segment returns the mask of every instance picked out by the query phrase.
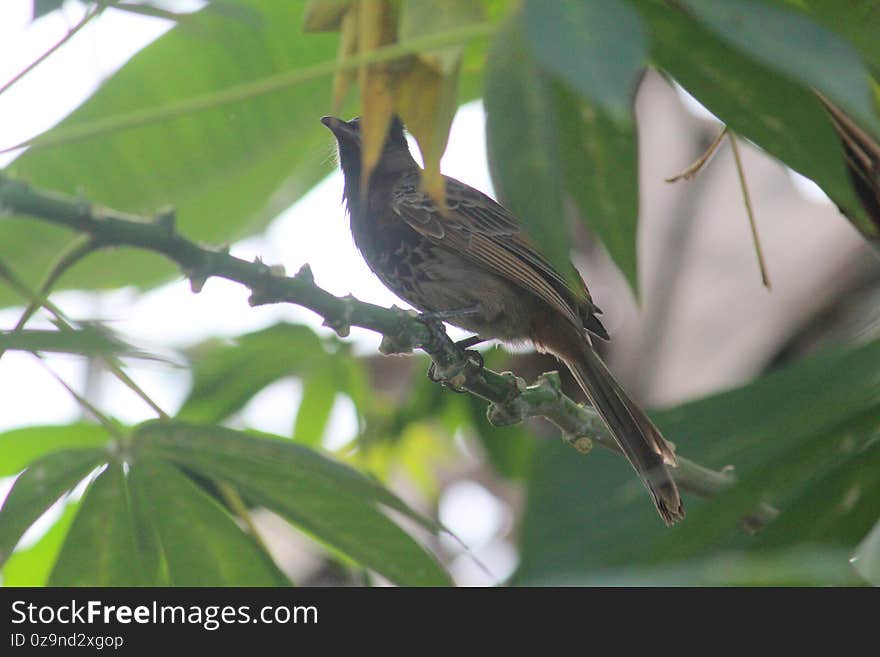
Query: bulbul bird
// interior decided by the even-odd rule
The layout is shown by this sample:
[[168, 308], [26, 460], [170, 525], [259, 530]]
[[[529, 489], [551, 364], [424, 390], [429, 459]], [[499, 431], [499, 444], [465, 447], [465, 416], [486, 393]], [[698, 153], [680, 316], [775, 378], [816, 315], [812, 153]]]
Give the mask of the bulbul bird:
[[599, 311], [580, 276], [564, 277], [548, 262], [509, 211], [481, 192], [453, 178], [445, 177], [447, 210], [443, 211], [420, 189], [421, 169], [411, 155], [401, 121], [396, 116], [390, 125], [381, 156], [362, 195], [361, 134], [359, 117], [349, 121], [327, 116], [320, 120], [336, 137], [344, 180], [344, 194], [354, 241], [368, 265], [387, 288], [417, 309], [474, 333], [479, 340], [496, 339], [512, 343], [531, 342], [539, 351], [553, 354], [567, 366], [648, 489], [663, 520], [669, 525], [685, 516], [680, 495], [668, 468], [675, 465], [674, 450], [646, 415], [615, 380], [594, 349], [589, 335], [608, 340], [608, 335], [597, 315]]

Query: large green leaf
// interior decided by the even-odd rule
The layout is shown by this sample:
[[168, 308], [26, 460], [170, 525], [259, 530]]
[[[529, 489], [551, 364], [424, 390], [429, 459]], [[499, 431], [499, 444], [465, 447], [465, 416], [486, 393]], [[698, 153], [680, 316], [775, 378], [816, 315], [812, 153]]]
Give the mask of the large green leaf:
[[601, 241], [629, 283], [634, 293], [638, 296], [637, 233], [638, 223], [638, 146], [635, 126], [631, 115], [613, 120], [598, 106], [581, 99], [561, 84], [555, 90], [555, 108], [561, 136], [559, 154], [566, 190], [576, 204], [584, 221]]
[[[672, 564], [699, 563], [725, 550], [734, 554], [747, 549], [752, 560], [801, 549], [841, 550], [849, 555], [871, 526], [871, 514], [876, 518], [876, 447], [870, 442], [880, 426], [880, 340], [860, 347], [826, 351], [740, 388], [653, 415], [666, 436], [676, 442], [680, 454], [714, 468], [733, 466], [740, 482], [710, 501], [686, 498], [687, 519], [672, 529], [663, 528], [642, 488], [620, 456], [596, 450], [585, 457], [556, 442], [541, 444], [535, 455], [521, 540], [522, 559], [517, 581], [524, 583], [593, 576], [635, 564], [653, 564], [644, 583], [657, 582], [658, 567], [675, 568]], [[741, 530], [738, 522], [761, 500], [770, 500], [782, 514], [761, 533], [751, 537]], [[841, 569], [836, 567], [824, 583], [834, 583]]]
[[49, 586], [136, 586], [146, 584], [136, 546], [134, 525], [125, 473], [121, 464], [112, 462], [94, 481], [90, 483], [49, 578]]
[[637, 12], [623, 0], [558, 0], [551, 2], [527, 0], [522, 13], [522, 28], [534, 57], [541, 65], [615, 120], [631, 123], [632, 101], [639, 75], [647, 57], [647, 36]]
[[433, 558], [407, 534], [381, 512], [382, 507], [402, 513], [427, 528], [436, 531], [437, 525], [413, 511], [385, 488], [354, 470], [293, 442], [261, 438], [219, 427], [198, 426], [181, 423], [153, 422], [142, 425], [135, 431], [135, 445], [138, 453], [166, 459], [207, 477], [231, 483], [250, 501], [273, 510], [324, 542], [367, 567], [402, 585], [447, 585], [450, 580]]
[[69, 448], [94, 447], [108, 444], [111, 439], [99, 424], [77, 423], [68, 425], [30, 426], [11, 430], [0, 434], [0, 476], [9, 476], [19, 472], [34, 460], [56, 450]]
[[8, 559], [22, 535], [48, 508], [108, 458], [108, 452], [103, 449], [92, 448], [54, 452], [32, 462], [16, 480], [0, 510], [0, 567]]
[[[831, 469], [813, 482], [787, 506], [786, 513], [755, 537], [755, 547], [760, 550], [813, 542], [844, 546], [848, 548], [858, 543], [869, 531], [880, 518], [878, 503], [880, 499], [880, 442], [875, 441]], [[805, 459], [804, 451], [799, 446], [794, 458]], [[875, 416], [872, 423], [875, 427], [878, 423]], [[844, 444], [845, 453], [850, 452]]]
[[875, 110], [870, 75], [857, 49], [838, 35], [813, 21], [798, 10], [763, 0], [726, 0], [722, 3], [710, 0], [684, 0], [683, 4], [704, 24], [728, 43], [767, 66], [776, 69], [807, 87], [820, 91], [845, 109], [864, 126], [880, 137], [880, 121]]
[[683, 12], [670, 10], [665, 4], [650, 0], [632, 0], [651, 29], [652, 41], [651, 53], [654, 63], [667, 72], [734, 131], [754, 142], [769, 153], [818, 184], [853, 220], [856, 226], [867, 235], [875, 235], [875, 229], [865, 213], [853, 189], [845, 166], [842, 146], [825, 112], [812, 91], [788, 77], [765, 66], [725, 43], [696, 20]]
[[[330, 80], [324, 77], [268, 95], [137, 128], [26, 153], [10, 165], [9, 171], [45, 188], [84, 194], [89, 200], [132, 212], [152, 212], [169, 203], [177, 208], [181, 230], [193, 238], [222, 243], [256, 230], [306, 191], [327, 172], [323, 156], [327, 133], [317, 121], [329, 105]], [[336, 36], [325, 34], [301, 34], [298, 30], [304, 3], [267, 0], [241, 0], [250, 13], [246, 18], [210, 4], [145, 48], [102, 85], [92, 97], [57, 126], [58, 131], [139, 110], [177, 103], [282, 72], [334, 59]], [[172, 270], [159, 257], [127, 250], [91, 257], [63, 278], [64, 287], [108, 288], [131, 284], [149, 285], [167, 277]], [[70, 238], [64, 230], [6, 218], [0, 225], [0, 238], [11, 267], [27, 280], [37, 280], [51, 259]], [[0, 305], [10, 303], [9, 293], [0, 289]]]
[[163, 558], [167, 566], [169, 583], [178, 586], [282, 586], [290, 584], [272, 561], [270, 556], [249, 536], [243, 533], [234, 520], [220, 504], [172, 465], [156, 459], [140, 457], [133, 464], [129, 473], [134, 504], [137, 508], [139, 522], [148, 522], [150, 527], [140, 527], [142, 533], [154, 532]]
[[626, 568], [601, 570], [593, 574], [573, 573], [568, 576], [560, 575], [530, 583], [538, 585], [591, 586], [645, 586], [658, 587], [681, 586], [859, 586], [865, 583], [848, 564], [849, 551], [830, 548], [814, 548], [809, 546], [757, 555], [745, 553], [723, 553], [697, 560], [684, 562], [673, 566], [655, 567], [637, 566]]
[[864, 59], [873, 69], [875, 77], [880, 73], [880, 41], [877, 37], [877, 25], [880, 25], [880, 0], [849, 0], [844, 9], [838, 0], [787, 0], [787, 3], [811, 16], [817, 22], [824, 25], [845, 38], [858, 49]]
[[486, 128], [489, 163], [493, 182], [500, 200], [519, 219], [553, 265], [565, 275], [574, 276], [569, 258], [570, 240], [562, 209], [562, 177], [559, 168], [559, 136], [555, 120], [550, 81], [529, 56], [528, 47], [517, 21], [508, 21], [496, 34], [489, 54], [485, 92]]

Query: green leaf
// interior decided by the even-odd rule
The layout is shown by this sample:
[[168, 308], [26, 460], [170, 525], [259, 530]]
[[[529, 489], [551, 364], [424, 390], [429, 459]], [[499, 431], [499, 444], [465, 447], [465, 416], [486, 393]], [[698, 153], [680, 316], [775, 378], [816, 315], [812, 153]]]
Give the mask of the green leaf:
[[49, 586], [138, 586], [146, 583], [136, 547], [134, 527], [126, 478], [121, 464], [113, 462], [89, 485], [49, 578]]
[[603, 570], [587, 575], [576, 573], [570, 576], [557, 576], [543, 581], [539, 580], [529, 584], [549, 586], [650, 586], [654, 587], [689, 586], [858, 586], [864, 584], [848, 562], [848, 554], [844, 549], [806, 547], [755, 555], [730, 552], [662, 568], [638, 566], [613, 570]]
[[598, 106], [577, 98], [570, 90], [558, 84], [555, 93], [555, 108], [560, 134], [566, 137], [560, 140], [560, 167], [564, 174], [565, 188], [576, 204], [586, 225], [603, 243], [609, 254], [628, 281], [634, 294], [638, 297], [637, 233], [638, 225], [638, 152], [636, 131], [631, 115], [615, 121]]
[[293, 442], [259, 438], [220, 427], [152, 422], [140, 426], [135, 433], [135, 447], [138, 453], [163, 458], [209, 478], [227, 482], [236, 487], [246, 499], [271, 509], [306, 531], [365, 566], [402, 585], [442, 585], [451, 583], [449, 578], [432, 557], [407, 534], [380, 512], [381, 507], [396, 510], [434, 532], [439, 528], [436, 524], [415, 512], [385, 488], [354, 470]]
[[197, 346], [189, 351], [194, 378], [193, 387], [178, 415], [188, 420], [217, 422], [239, 410], [269, 384], [289, 376], [296, 376], [303, 382], [304, 396], [300, 404], [293, 436], [298, 441], [316, 445], [320, 439], [338, 393], [346, 393], [362, 411], [372, 403], [373, 394], [367, 382], [363, 360], [351, 356], [349, 348], [341, 342], [321, 340], [309, 327], [282, 323], [237, 338], [233, 342], [213, 340]]
[[335, 402], [337, 386], [336, 381], [331, 372], [320, 370], [303, 379], [303, 394], [293, 430], [293, 438], [297, 441], [306, 445], [314, 447], [319, 445]]
[[857, 48], [862, 56], [873, 68], [875, 75], [880, 71], [880, 41], [877, 37], [877, 26], [880, 22], [880, 0], [850, 0], [843, 9], [839, 0], [786, 0], [789, 4], [809, 15], [812, 19], [840, 35]]
[[32, 462], [22, 474], [17, 478], [0, 511], [0, 567], [8, 559], [19, 540], [26, 530], [53, 504], [108, 458], [108, 452], [104, 449], [81, 449], [54, 452]]
[[273, 563], [270, 556], [249, 536], [244, 534], [226, 510], [174, 466], [154, 458], [137, 458], [129, 473], [134, 504], [139, 508], [138, 518], [151, 524], [140, 529], [145, 533], [154, 532], [167, 567], [170, 584], [177, 586], [285, 586], [290, 584]]
[[[809, 486], [786, 505], [786, 512], [755, 537], [755, 549], [784, 547], [799, 543], [827, 543], [850, 548], [858, 543], [878, 520], [877, 500], [880, 500], [880, 442], [875, 442], [856, 452], [852, 453], [851, 434], [846, 434], [843, 447], [848, 458], [811, 482]], [[799, 444], [793, 458], [805, 460], [804, 451]], [[878, 424], [876, 417], [869, 421], [869, 426]]]
[[57, 557], [74, 518], [79, 508], [79, 501], [67, 503], [61, 516], [35, 544], [23, 549], [16, 550], [7, 561], [2, 569], [2, 584], [7, 587], [16, 586], [26, 586], [30, 587], [45, 586]]
[[614, 120], [631, 124], [632, 100], [641, 70], [647, 58], [647, 36], [637, 12], [620, 0], [558, 0], [551, 2], [527, 0], [522, 13], [522, 28], [534, 57], [541, 65]]
[[818, 24], [793, 8], [788, 8], [760, 0], [727, 0], [722, 3], [705, 0], [686, 0], [682, 3], [702, 22], [728, 43], [764, 64], [777, 70], [800, 82], [806, 87], [820, 91], [845, 109], [861, 124], [880, 137], [880, 122], [874, 108], [870, 74], [857, 50], [840, 36]]
[[[701, 556], [721, 543], [729, 541], [737, 542], [742, 536], [740, 521], [761, 502], [770, 500], [784, 513], [768, 527], [771, 538], [765, 542], [760, 537], [742, 545], [755, 551], [780, 543], [779, 534], [788, 539], [786, 529], [800, 515], [803, 519], [803, 509], [791, 508], [797, 496], [816, 497], [819, 490], [826, 494], [812, 510], [811, 525], [845, 526], [852, 521], [843, 511], [840, 500], [829, 503], [826, 474], [829, 469], [839, 466], [854, 455], [848, 453], [847, 443], [854, 440], [863, 442], [880, 421], [880, 408], [863, 415], [847, 419], [839, 425], [809, 429], [794, 434], [798, 441], [793, 444], [784, 437], [763, 452], [763, 461], [752, 468], [743, 470], [736, 484], [722, 494], [704, 503], [691, 515], [689, 523], [682, 526], [675, 536], [666, 535], [653, 549], [653, 560], [666, 561]], [[847, 543], [846, 534], [838, 528], [834, 534], [820, 534], [812, 539], [837, 545]], [[855, 539], [850, 541], [850, 549], [855, 547]], [[786, 518], [790, 510], [795, 518]], [[857, 443], [857, 454], [863, 446]], [[780, 450], [780, 444], [788, 448]]]
[[0, 434], [0, 477], [13, 475], [19, 472], [34, 460], [52, 452], [66, 448], [96, 447], [107, 444], [112, 440], [100, 425], [87, 423], [77, 423], [68, 425], [30, 426], [11, 430]]
[[[329, 171], [321, 155], [329, 148], [326, 131], [317, 120], [329, 108], [330, 78], [312, 80], [278, 92], [157, 123], [45, 149], [33, 149], [8, 166], [8, 172], [40, 187], [83, 195], [93, 202], [132, 212], [152, 213], [167, 205], [175, 206], [180, 230], [194, 239], [217, 243], [228, 242], [258, 230], [320, 180]], [[254, 14], [253, 20], [239, 20], [223, 10], [226, 3], [211, 3], [138, 53], [90, 98], [48, 134], [135, 111], [168, 105], [335, 58], [336, 36], [331, 34], [301, 34], [296, 26], [300, 25], [305, 3], [268, 0], [241, 0], [238, 5]], [[171, 276], [173, 268], [158, 256], [123, 248], [94, 255], [66, 274], [61, 286], [105, 289], [128, 285], [151, 286]], [[68, 231], [15, 218], [5, 218], [0, 224], [0, 238], [9, 266], [26, 280], [38, 280], [71, 237]], [[0, 287], [0, 306], [19, 301], [9, 291]]]
[[550, 82], [529, 57], [527, 45], [517, 22], [509, 21], [496, 34], [489, 53], [484, 101], [487, 114], [486, 131], [490, 170], [495, 188], [502, 203], [517, 217], [548, 259], [560, 272], [573, 278], [574, 274], [569, 258], [569, 239], [561, 201], [561, 174], [559, 170], [559, 134], [554, 121]]
[[138, 352], [135, 348], [126, 344], [106, 330], [97, 326], [89, 326], [81, 329], [45, 330], [26, 329], [17, 331], [0, 331], [0, 352], [7, 350], [21, 350], [35, 352], [45, 352], [66, 353], [90, 356], [109, 356], [132, 355]]
[[308, 327], [290, 324], [279, 324], [241, 336], [231, 343], [213, 341], [198, 346], [191, 350], [190, 356], [193, 363], [193, 387], [179, 413], [184, 418], [209, 422], [218, 421], [239, 410], [261, 390], [273, 382], [285, 377], [295, 375], [305, 378], [317, 371], [330, 367], [334, 357], [328, 354], [320, 338]]
[[845, 209], [858, 228], [868, 236], [876, 233], [853, 189], [844, 162], [843, 149], [826, 113], [812, 91], [795, 81], [761, 64], [725, 43], [697, 21], [682, 12], [674, 11], [652, 0], [634, 0], [652, 34], [652, 56], [656, 64], [667, 72], [736, 133], [747, 138], [790, 167], [817, 183], [839, 207]]
[[[828, 350], [737, 389], [654, 414], [654, 419], [665, 435], [677, 444], [679, 454], [716, 469], [731, 465], [740, 482], [712, 500], [686, 499], [687, 518], [675, 528], [664, 529], [642, 488], [622, 458], [598, 449], [584, 457], [556, 441], [541, 443], [535, 454], [521, 536], [521, 564], [515, 580], [519, 583], [540, 583], [559, 577], [589, 576], [639, 564], [651, 564], [650, 576], [644, 583], [656, 582], [658, 569], [711, 558], [726, 550], [757, 561], [789, 549], [840, 549], [849, 554], [870, 526], [869, 516], [876, 513], [876, 454], [870, 441], [880, 423], [880, 340], [859, 347]], [[782, 514], [754, 538], [739, 529], [739, 520], [765, 498], [778, 507]], [[781, 537], [797, 523], [807, 524], [785, 541]]]

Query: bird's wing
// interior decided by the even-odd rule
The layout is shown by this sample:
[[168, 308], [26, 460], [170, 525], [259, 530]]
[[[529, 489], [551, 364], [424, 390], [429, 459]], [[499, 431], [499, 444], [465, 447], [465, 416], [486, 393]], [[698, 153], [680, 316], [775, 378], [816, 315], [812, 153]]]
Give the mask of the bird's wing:
[[462, 255], [535, 294], [578, 326], [584, 325], [575, 300], [582, 299], [592, 307], [586, 288], [576, 292], [559, 273], [534, 247], [524, 234], [515, 218], [500, 205], [482, 193], [454, 179], [447, 177], [447, 212], [442, 214], [428, 195], [419, 191], [419, 176], [405, 176], [396, 183], [392, 191], [391, 207], [399, 218], [430, 240]]

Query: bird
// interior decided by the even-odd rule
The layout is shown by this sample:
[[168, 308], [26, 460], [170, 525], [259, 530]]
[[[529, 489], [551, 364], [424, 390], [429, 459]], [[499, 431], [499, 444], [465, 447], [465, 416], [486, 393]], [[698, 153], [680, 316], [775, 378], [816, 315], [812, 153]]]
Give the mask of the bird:
[[445, 175], [445, 208], [439, 207], [421, 187], [422, 170], [411, 155], [402, 119], [392, 116], [380, 157], [363, 189], [360, 116], [348, 121], [328, 115], [320, 120], [335, 135], [344, 182], [344, 197], [354, 242], [370, 269], [386, 287], [417, 310], [476, 334], [473, 342], [493, 339], [512, 344], [532, 344], [538, 351], [552, 354], [565, 364], [645, 485], [663, 521], [669, 526], [685, 516], [681, 497], [670, 469], [676, 466], [674, 448], [616, 380], [597, 353], [590, 338], [610, 339], [581, 275], [564, 276], [547, 259], [511, 212], [482, 192]]

